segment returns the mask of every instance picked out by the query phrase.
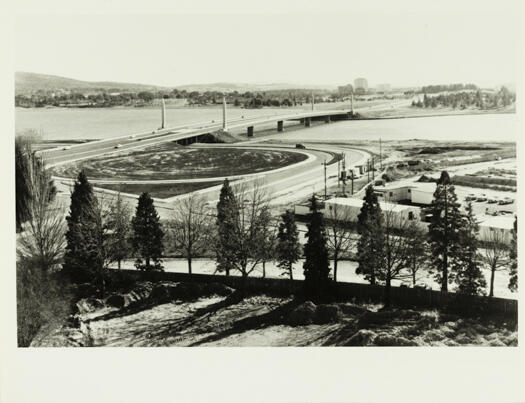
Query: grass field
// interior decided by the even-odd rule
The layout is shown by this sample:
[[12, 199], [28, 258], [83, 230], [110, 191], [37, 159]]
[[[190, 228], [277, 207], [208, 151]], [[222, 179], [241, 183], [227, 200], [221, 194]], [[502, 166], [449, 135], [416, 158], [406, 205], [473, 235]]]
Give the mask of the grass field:
[[171, 143], [168, 143], [138, 151], [120, 153], [115, 155], [105, 156], [86, 161], [81, 161], [53, 168], [53, 174], [58, 176], [74, 178], [80, 169], [84, 169], [89, 179], [113, 180], [116, 178], [124, 180], [158, 180], [185, 179], [228, 176], [256, 173], [279, 168], [305, 160], [307, 156], [303, 154], [289, 151], [257, 150], [249, 150], [230, 148], [188, 148]]
[[97, 187], [127, 193], [136, 194], [138, 195], [144, 192], [148, 192], [152, 197], [161, 199], [175, 196], [203, 189], [221, 184], [221, 181], [214, 181], [212, 182], [184, 183], [176, 184], [112, 184], [94, 185]]

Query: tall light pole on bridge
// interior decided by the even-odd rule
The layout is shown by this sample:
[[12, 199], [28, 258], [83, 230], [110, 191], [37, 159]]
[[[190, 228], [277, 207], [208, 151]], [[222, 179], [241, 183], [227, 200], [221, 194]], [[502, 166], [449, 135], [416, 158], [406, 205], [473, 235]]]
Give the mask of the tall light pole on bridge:
[[165, 105], [165, 101], [163, 97], [161, 100], [161, 129], [165, 129], [166, 125], [166, 118]]
[[313, 112], [314, 108], [314, 93], [312, 90], [311, 95], [311, 109]]
[[227, 131], [226, 111], [226, 98], [227, 97], [223, 96], [223, 122], [222, 129], [223, 131]]

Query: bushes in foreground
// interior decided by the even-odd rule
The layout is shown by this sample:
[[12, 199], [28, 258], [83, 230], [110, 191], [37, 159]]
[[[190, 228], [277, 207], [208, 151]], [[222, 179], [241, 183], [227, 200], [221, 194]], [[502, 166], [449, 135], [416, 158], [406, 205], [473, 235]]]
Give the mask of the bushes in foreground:
[[17, 263], [17, 338], [19, 347], [28, 347], [33, 339], [43, 326], [50, 326], [60, 323], [65, 320], [71, 311], [71, 305], [73, 298], [67, 282], [62, 279], [60, 273], [48, 273], [43, 271], [30, 260], [22, 260]]

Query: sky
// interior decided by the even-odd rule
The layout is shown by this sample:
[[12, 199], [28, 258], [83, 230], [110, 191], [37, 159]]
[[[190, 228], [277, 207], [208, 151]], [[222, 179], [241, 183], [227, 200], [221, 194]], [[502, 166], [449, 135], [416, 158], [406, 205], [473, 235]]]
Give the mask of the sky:
[[516, 81], [517, 34], [516, 21], [510, 14], [502, 15], [486, 12], [450, 13], [380, 12], [317, 12], [307, 12], [266, 13], [150, 14], [55, 14], [17, 15], [15, 22], [15, 70], [57, 75], [91, 81], [121, 81], [169, 86], [221, 82], [250, 83], [290, 83], [314, 85], [340, 85], [350, 83], [357, 77], [367, 77], [370, 87], [385, 82], [397, 87], [459, 82], [490, 86]]

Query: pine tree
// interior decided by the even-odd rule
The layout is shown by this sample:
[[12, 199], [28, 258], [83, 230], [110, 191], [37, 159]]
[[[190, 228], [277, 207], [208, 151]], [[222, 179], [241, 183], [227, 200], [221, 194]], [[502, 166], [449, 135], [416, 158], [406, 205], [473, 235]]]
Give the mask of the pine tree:
[[517, 257], [517, 218], [516, 216], [514, 223], [509, 251], [510, 268], [509, 273], [509, 282], [508, 287], [511, 292], [517, 292], [518, 286], [518, 275], [517, 270], [518, 272]]
[[86, 176], [83, 170], [79, 172], [71, 197], [70, 211], [66, 219], [68, 226], [66, 237], [67, 245], [64, 257], [64, 269], [70, 274], [72, 281], [91, 281], [93, 276], [93, 269], [96, 263], [96, 256], [90, 248], [86, 248], [84, 240], [95, 236], [89, 232], [95, 227], [96, 218], [94, 213], [97, 209], [98, 201], [93, 192], [93, 189]]
[[226, 178], [221, 189], [219, 201], [217, 205], [217, 219], [216, 223], [218, 228], [216, 243], [217, 271], [221, 272], [224, 271], [228, 277], [234, 259], [233, 255], [234, 251], [232, 247], [232, 237], [237, 226], [236, 223], [239, 219], [239, 207], [233, 191], [227, 178]]
[[472, 203], [469, 202], [466, 209], [465, 224], [461, 230], [460, 235], [460, 246], [458, 260], [455, 262], [456, 268], [453, 273], [455, 281], [458, 287], [458, 292], [471, 295], [484, 295], [486, 286], [486, 280], [480, 268], [481, 264], [480, 256], [478, 252], [479, 244], [477, 237], [479, 230], [479, 225], [473, 212]]
[[383, 247], [384, 236], [382, 212], [376, 195], [373, 186], [368, 186], [365, 194], [364, 201], [358, 216], [358, 232], [360, 236], [357, 245], [357, 256], [358, 266], [356, 270], [356, 274], [364, 275], [366, 280], [370, 281], [372, 285], [376, 284], [377, 276], [376, 270], [382, 265]]
[[293, 264], [297, 262], [300, 256], [300, 246], [297, 226], [295, 222], [294, 211], [288, 210], [282, 214], [282, 220], [279, 225], [277, 239], [278, 237], [277, 250], [278, 267], [283, 270], [283, 274], [287, 274], [293, 281]]
[[320, 211], [315, 195], [311, 198], [311, 211], [309, 218], [308, 230], [306, 235], [307, 241], [304, 247], [305, 262], [303, 266], [305, 279], [304, 283], [306, 295], [315, 300], [322, 298], [326, 294], [329, 281], [329, 272], [330, 272], [325, 225], [323, 215]]
[[429, 209], [431, 216], [431, 221], [429, 227], [429, 241], [432, 261], [437, 269], [435, 277], [437, 282], [441, 283], [441, 290], [445, 292], [448, 291], [449, 275], [449, 270], [457, 259], [459, 254], [460, 231], [464, 224], [464, 219], [459, 209], [460, 205], [457, 201], [457, 197], [454, 190], [454, 186], [450, 182], [450, 178], [447, 172], [443, 171], [439, 180], [434, 194], [434, 198]]
[[[138, 255], [135, 265], [138, 269], [148, 271], [153, 269], [162, 270], [161, 258], [163, 251], [163, 239], [164, 233], [161, 226], [158, 214], [154, 206], [153, 201], [148, 193], [144, 191], [139, 198], [135, 215], [132, 220], [132, 227], [133, 231], [132, 238], [132, 245], [133, 249]], [[154, 265], [151, 267], [151, 260], [153, 260]], [[145, 262], [143, 265], [143, 258]]]

